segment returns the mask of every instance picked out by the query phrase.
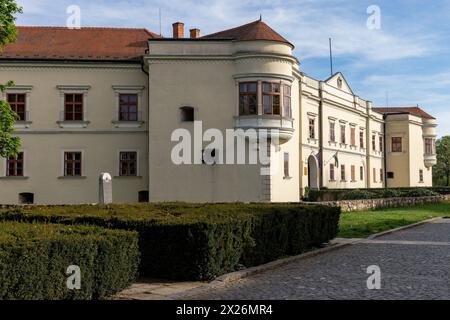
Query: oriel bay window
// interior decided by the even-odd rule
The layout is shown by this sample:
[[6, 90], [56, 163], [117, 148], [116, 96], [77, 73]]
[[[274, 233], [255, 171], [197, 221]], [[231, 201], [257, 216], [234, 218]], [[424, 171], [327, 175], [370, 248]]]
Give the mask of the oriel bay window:
[[119, 172], [120, 176], [137, 176], [137, 152], [120, 152], [120, 170]]
[[136, 94], [119, 94], [119, 121], [138, 121], [138, 95]]
[[18, 116], [18, 121], [25, 121], [26, 119], [26, 94], [7, 94], [7, 101], [9, 104], [11, 108]]
[[281, 87], [280, 83], [263, 82], [262, 86], [263, 88], [263, 113], [270, 115], [280, 115], [281, 109], [280, 111], [281, 103], [281, 91], [280, 87]]
[[287, 85], [283, 85], [283, 107], [284, 111], [283, 112], [283, 116], [287, 118], [291, 118], [292, 111], [291, 110], [291, 86]]
[[239, 115], [258, 115], [258, 82], [243, 82], [239, 84]]
[[435, 140], [431, 138], [425, 138], [425, 155], [429, 156], [431, 155], [435, 155]]
[[21, 152], [16, 156], [18, 157], [9, 157], [7, 160], [6, 169], [7, 167], [6, 174], [8, 176], [14, 177], [17, 176], [19, 177], [24, 175], [24, 154], [25, 153]]
[[83, 121], [83, 94], [78, 94], [66, 93], [64, 96], [64, 120], [67, 121]]
[[64, 152], [64, 176], [81, 176], [82, 174], [82, 153], [80, 152]]

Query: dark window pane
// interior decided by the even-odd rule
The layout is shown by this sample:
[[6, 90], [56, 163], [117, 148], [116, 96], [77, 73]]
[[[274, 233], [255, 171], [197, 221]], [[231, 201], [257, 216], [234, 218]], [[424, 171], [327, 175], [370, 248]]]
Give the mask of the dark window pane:
[[280, 96], [274, 95], [273, 98], [273, 114], [278, 115], [280, 114]]
[[251, 83], [247, 85], [249, 86], [247, 87], [249, 92], [256, 92], [257, 90], [257, 84], [255, 83]]
[[65, 98], [66, 102], [73, 102], [73, 95], [67, 94], [66, 93]]
[[263, 86], [263, 92], [269, 93], [270, 91], [271, 93], [271, 87], [270, 83], [264, 83]]
[[82, 102], [83, 100], [82, 95], [80, 94], [76, 94], [75, 97], [75, 102]]
[[271, 112], [270, 96], [268, 95], [264, 95], [263, 97], [264, 113], [266, 114], [270, 114]]
[[25, 101], [25, 94], [18, 94], [17, 97], [17, 102], [22, 103], [26, 102]]
[[241, 93], [245, 93], [247, 90], [247, 85], [243, 83], [239, 85], [240, 89], [239, 89]]

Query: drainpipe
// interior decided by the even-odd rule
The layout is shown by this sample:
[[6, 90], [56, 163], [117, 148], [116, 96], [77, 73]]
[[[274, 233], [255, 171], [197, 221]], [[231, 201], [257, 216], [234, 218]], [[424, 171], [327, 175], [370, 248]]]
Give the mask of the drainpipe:
[[319, 146], [320, 164], [318, 168], [319, 172], [319, 189], [322, 189], [324, 185], [324, 173], [323, 175], [324, 167], [324, 158], [323, 145], [324, 141], [323, 132], [323, 103], [324, 105], [323, 99], [324, 101], [323, 94], [323, 89], [324, 85], [323, 81], [319, 81], [319, 96], [320, 100], [319, 105], [319, 124], [318, 128], [319, 136]]
[[389, 188], [388, 187], [387, 172], [387, 142], [386, 125], [386, 121], [387, 117], [386, 114], [383, 114], [383, 148], [384, 166], [384, 173], [383, 171], [384, 177], [385, 189]]

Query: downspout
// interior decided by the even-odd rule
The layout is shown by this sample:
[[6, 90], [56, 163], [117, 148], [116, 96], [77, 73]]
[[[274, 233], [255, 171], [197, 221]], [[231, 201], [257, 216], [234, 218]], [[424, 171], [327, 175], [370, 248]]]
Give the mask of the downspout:
[[319, 125], [318, 129], [319, 135], [319, 145], [320, 165], [318, 169], [319, 171], [319, 189], [322, 189], [324, 185], [324, 175], [323, 173], [324, 169], [324, 165], [323, 138], [324, 140], [323, 133], [323, 103], [324, 105], [323, 98], [323, 83], [321, 80], [319, 83], [319, 98], [320, 98], [318, 114], [319, 112]]
[[383, 114], [383, 148], [384, 166], [384, 173], [383, 171], [384, 176], [385, 188], [386, 190], [388, 188], [387, 171], [387, 145], [386, 122], [387, 117], [386, 114]]

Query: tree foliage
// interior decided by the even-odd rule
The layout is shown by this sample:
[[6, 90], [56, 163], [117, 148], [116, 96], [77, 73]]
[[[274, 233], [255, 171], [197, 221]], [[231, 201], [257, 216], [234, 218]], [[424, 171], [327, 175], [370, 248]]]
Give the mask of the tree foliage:
[[434, 168], [434, 176], [435, 184], [439, 185], [443, 185], [450, 186], [450, 136], [445, 136], [436, 141], [437, 164]]
[[[11, 109], [9, 105], [6, 101], [0, 100], [0, 157], [16, 156], [20, 145], [20, 138], [11, 136], [14, 129], [14, 123], [17, 118], [17, 114], [13, 111]], [[15, 21], [16, 19], [15, 15], [22, 12], [22, 8], [18, 6], [15, 0], [0, 0], [0, 53], [6, 45], [15, 41], [17, 36], [17, 30], [15, 26]], [[9, 82], [4, 85], [0, 85], [0, 95], [9, 87], [14, 86], [13, 82]]]

